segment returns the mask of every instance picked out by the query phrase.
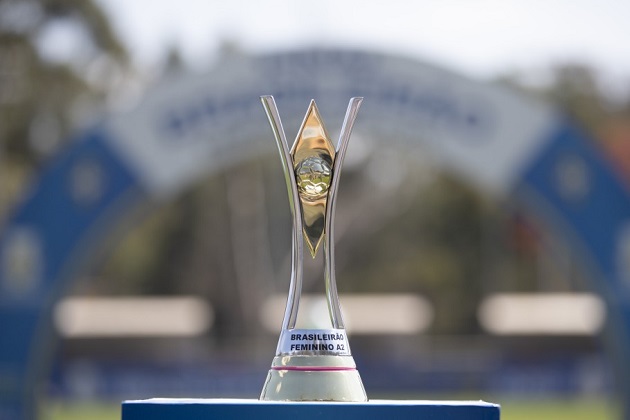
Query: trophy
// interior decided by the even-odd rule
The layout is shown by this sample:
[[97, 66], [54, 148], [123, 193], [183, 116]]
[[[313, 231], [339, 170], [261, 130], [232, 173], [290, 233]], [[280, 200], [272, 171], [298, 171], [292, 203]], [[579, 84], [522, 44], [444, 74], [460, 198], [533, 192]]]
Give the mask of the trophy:
[[[261, 100], [268, 117], [279, 150], [287, 186], [292, 219], [292, 248], [290, 288], [277, 350], [260, 396], [260, 400], [284, 401], [367, 401], [366, 394], [349, 347], [337, 291], [335, 275], [333, 218], [335, 214], [335, 203], [341, 169], [353, 125], [363, 98], [352, 98], [349, 102], [336, 150], [330, 140], [314, 100], [310, 104], [293, 146], [289, 149], [276, 104], [272, 96], [262, 96]], [[331, 329], [300, 329], [296, 327], [302, 284], [303, 270], [304, 242], [314, 259], [323, 242], [325, 289], [331, 324]]]

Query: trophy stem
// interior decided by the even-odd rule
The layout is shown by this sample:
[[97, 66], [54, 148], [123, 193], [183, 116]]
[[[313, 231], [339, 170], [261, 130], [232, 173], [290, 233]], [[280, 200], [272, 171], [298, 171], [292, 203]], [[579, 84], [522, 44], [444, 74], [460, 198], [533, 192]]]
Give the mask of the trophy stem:
[[325, 268], [325, 285], [327, 302], [333, 329], [344, 329], [344, 324], [337, 289], [335, 272], [334, 231], [334, 223], [336, 199], [336, 195], [338, 188], [342, 165], [347, 149], [353, 125], [358, 113], [359, 108], [362, 102], [363, 98], [354, 97], [350, 99], [342, 127], [337, 148], [335, 160], [333, 165], [332, 178], [328, 193], [328, 204], [326, 209], [325, 226], [324, 250]]
[[282, 324], [282, 330], [294, 329], [297, 319], [303, 280], [303, 244], [300, 227], [303, 225], [297, 184], [293, 174], [293, 167], [292, 160], [286, 137], [275, 101], [273, 96], [261, 96], [262, 103], [270, 123], [278, 148], [280, 155], [288, 193], [291, 214], [293, 219], [292, 238], [291, 277], [287, 303]]

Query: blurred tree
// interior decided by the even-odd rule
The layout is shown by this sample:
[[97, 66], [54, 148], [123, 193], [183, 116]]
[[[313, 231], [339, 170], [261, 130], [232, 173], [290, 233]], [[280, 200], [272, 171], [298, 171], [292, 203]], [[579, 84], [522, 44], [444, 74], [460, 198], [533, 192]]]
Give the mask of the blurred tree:
[[186, 66], [180, 50], [176, 44], [170, 46], [167, 50], [164, 60], [162, 71], [163, 77], [166, 77], [172, 74], [176, 74], [184, 70], [185, 70]]
[[597, 74], [593, 69], [585, 65], [571, 63], [557, 66], [553, 69], [553, 82], [545, 91], [548, 98], [594, 134], [602, 124], [611, 108], [610, 100], [603, 93], [597, 81]]
[[[90, 0], [0, 0], [0, 206], [5, 207], [22, 188], [23, 181], [36, 165], [59, 148], [71, 129], [77, 122], [77, 111], [86, 106], [85, 102], [95, 104], [102, 101], [117, 79], [113, 77], [95, 77], [94, 73], [121, 74], [123, 70], [128, 68], [128, 59], [124, 48], [112, 31], [106, 17], [96, 3]], [[64, 48], [69, 49], [67, 44], [82, 46], [69, 53], [63, 53]], [[82, 101], [81, 106], [77, 107], [78, 101]]]
[[475, 311], [482, 292], [481, 249], [481, 219], [485, 210], [482, 195], [451, 176], [440, 174], [426, 187], [417, 191], [409, 205], [396, 217], [374, 222], [379, 224], [377, 229], [352, 245], [345, 245], [344, 271], [340, 275], [345, 281], [339, 285], [341, 290], [368, 293], [417, 293], [428, 297], [436, 306], [436, 318], [432, 331], [440, 333], [469, 333], [477, 331]]

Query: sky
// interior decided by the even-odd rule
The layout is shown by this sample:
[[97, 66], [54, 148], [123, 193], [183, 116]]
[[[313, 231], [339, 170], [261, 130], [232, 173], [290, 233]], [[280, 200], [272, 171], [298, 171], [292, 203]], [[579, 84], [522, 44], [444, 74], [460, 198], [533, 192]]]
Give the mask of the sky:
[[315, 0], [311, 1], [271, 0], [258, 1], [236, 0], [97, 0], [111, 19], [115, 29], [129, 48], [139, 67], [148, 67], [161, 61], [168, 46], [177, 45], [188, 63], [197, 67], [207, 66], [225, 41], [235, 42], [246, 51], [257, 53], [293, 49], [309, 46], [333, 46], [394, 53], [417, 58], [474, 77], [486, 78], [517, 70], [526, 70], [533, 74], [552, 65], [565, 62], [580, 62], [592, 66], [611, 79], [630, 79], [630, 0], [398, 0], [376, 1]]

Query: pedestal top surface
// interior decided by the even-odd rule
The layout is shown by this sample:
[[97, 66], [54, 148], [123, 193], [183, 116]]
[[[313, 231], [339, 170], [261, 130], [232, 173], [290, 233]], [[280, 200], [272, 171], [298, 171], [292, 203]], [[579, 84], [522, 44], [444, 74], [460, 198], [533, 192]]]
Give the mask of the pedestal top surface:
[[263, 401], [256, 399], [215, 398], [150, 398], [152, 399], [134, 400], [127, 400], [123, 404], [206, 404], [210, 405], [235, 404], [272, 405], [340, 405], [363, 406], [378, 406], [382, 405], [407, 406], [411, 405], [430, 406], [470, 406], [499, 407], [496, 404], [480, 400], [472, 401], [448, 400], [380, 400], [376, 399], [365, 402], [332, 402], [310, 401], [305, 402], [287, 401]]
[[389, 418], [402, 419], [463, 420], [500, 420], [500, 409], [499, 405], [482, 401], [440, 401], [418, 400], [372, 400], [368, 402], [274, 402], [249, 399], [187, 399], [153, 398], [154, 399], [125, 401], [122, 408], [122, 420], [132, 420], [149, 419], [153, 420], [242, 419], [247, 417], [298, 420], [324, 419], [365, 420]]

